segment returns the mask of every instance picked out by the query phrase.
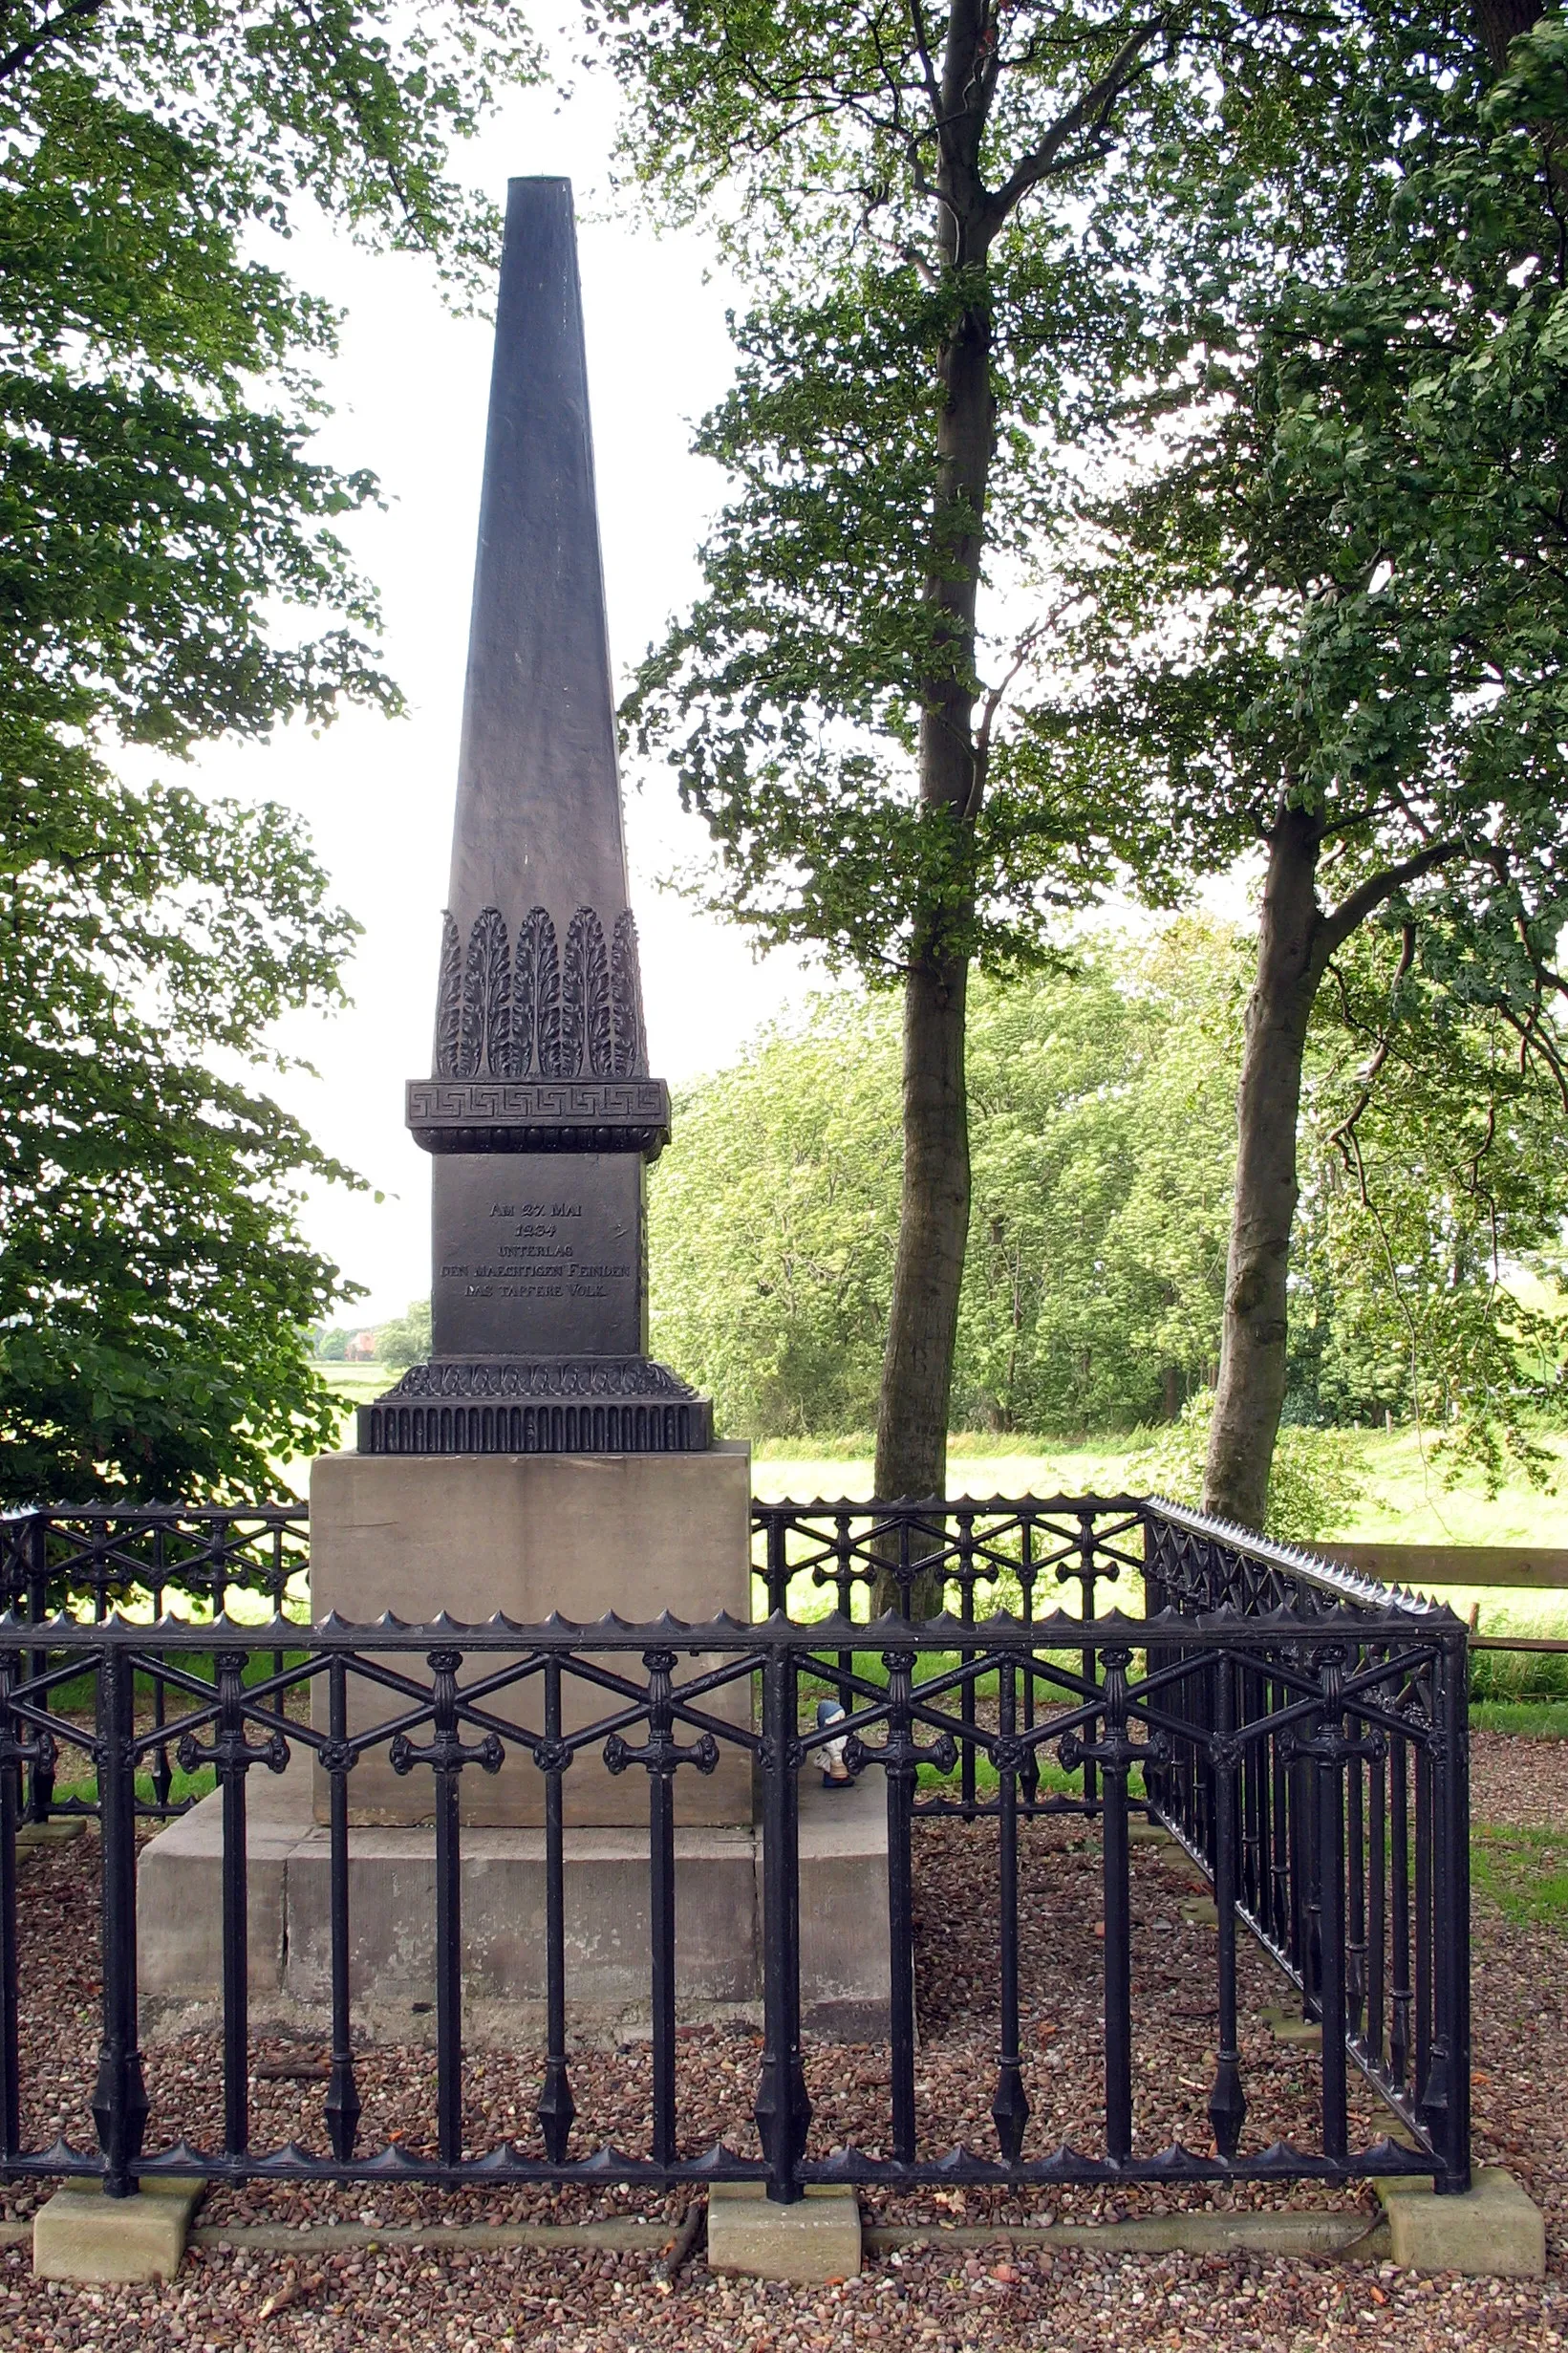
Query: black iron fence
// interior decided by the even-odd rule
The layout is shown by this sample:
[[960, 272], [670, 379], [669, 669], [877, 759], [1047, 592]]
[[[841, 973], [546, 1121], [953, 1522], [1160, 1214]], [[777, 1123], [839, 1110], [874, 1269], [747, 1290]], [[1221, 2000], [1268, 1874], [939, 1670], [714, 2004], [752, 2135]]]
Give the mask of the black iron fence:
[[171, 1598], [218, 1613], [237, 1591], [261, 1597], [281, 1616], [293, 1590], [304, 1592], [309, 1573], [309, 1506], [301, 1500], [238, 1508], [201, 1505], [54, 1506], [0, 1512], [0, 1604], [37, 1621], [65, 1610], [88, 1608], [101, 1620], [112, 1607], [145, 1601], [157, 1618]]
[[[814, 1623], [775, 1611], [762, 1623], [320, 1627], [10, 1615], [0, 1620], [0, 2176], [101, 2173], [112, 2194], [146, 2174], [461, 2183], [758, 2180], [784, 2201], [813, 2182], [1018, 2186], [1426, 2174], [1445, 2192], [1470, 2180], [1466, 1628], [1450, 1613], [1171, 1507], [1127, 1498], [956, 1506], [759, 1506], [762, 1569], [776, 1603], [799, 1577], [827, 1582], [836, 1607]], [[891, 1986], [886, 2127], [873, 2147], [823, 2148], [805, 2097], [801, 2004], [799, 1775], [821, 1741], [811, 1702], [834, 1695], [850, 1768], [885, 1785], [887, 1930]], [[756, 2145], [693, 2149], [677, 2106], [676, 1782], [713, 1770], [729, 1750], [755, 1774], [762, 1859], [763, 2041], [753, 2107]], [[564, 1909], [565, 1792], [575, 1760], [646, 1778], [652, 2108], [648, 2156], [590, 2148], [574, 2114]], [[250, 2148], [247, 1818], [248, 1774], [306, 1756], [324, 1785], [330, 1855], [331, 2050], [318, 2151]], [[93, 2100], [98, 2151], [24, 2145], [16, 1840], [24, 1775], [54, 1774], [67, 1749], [83, 1758], [101, 1840], [103, 2044]], [[369, 1763], [426, 1781], [434, 1822], [435, 2126], [429, 2148], [360, 2146], [350, 1879], [352, 1790]], [[168, 1809], [168, 1760], [216, 1776], [222, 1813], [222, 2147], [157, 2147], [139, 2051], [136, 1909], [139, 1814]], [[539, 1778], [545, 1850], [545, 2044], [534, 2134], [473, 2150], [463, 2085], [462, 1777], [506, 1760]], [[916, 2089], [912, 1862], [923, 1814], [981, 1821], [994, 1829], [996, 2069], [987, 2146], [952, 2149], [922, 2143]], [[1037, 2146], [1020, 2047], [1020, 1845], [1053, 1812], [1097, 1825], [1104, 1934], [1100, 2120], [1093, 2146]], [[1216, 1913], [1206, 2146], [1145, 2147], [1134, 2130], [1136, 2074], [1157, 2052], [1159, 2024], [1133, 2016], [1133, 1918], [1130, 1846], [1141, 1819], [1165, 1824], [1211, 1879]], [[1312, 2145], [1251, 2138], [1238, 2025], [1238, 1926], [1281, 1964], [1322, 2035]], [[857, 1597], [891, 1573], [895, 1591], [937, 1572], [958, 1608], [922, 1624], [891, 1610], [868, 1625]], [[104, 1599], [126, 1563], [152, 1588], [121, 1532], [75, 1538]], [[1353, 2125], [1358, 2074], [1401, 2120], [1395, 2140]], [[216, 1581], [236, 1543], [234, 1514], [197, 1565]], [[1063, 1580], [1075, 1581], [1084, 1616], [1042, 1607]], [[302, 1516], [284, 1512], [258, 1541], [290, 1539]], [[1128, 1606], [1100, 1606], [1106, 1579]]]

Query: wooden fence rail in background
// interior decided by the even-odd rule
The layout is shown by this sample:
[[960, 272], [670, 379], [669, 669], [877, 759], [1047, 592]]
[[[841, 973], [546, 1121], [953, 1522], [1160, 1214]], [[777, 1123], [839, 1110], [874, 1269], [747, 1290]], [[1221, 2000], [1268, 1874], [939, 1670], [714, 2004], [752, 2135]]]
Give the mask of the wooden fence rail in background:
[[1380, 1542], [1359, 1543], [1313, 1543], [1313, 1552], [1396, 1587], [1490, 1587], [1536, 1589], [1568, 1589], [1568, 1550], [1534, 1546], [1432, 1545]]
[[[1408, 1587], [1418, 1590], [1453, 1587], [1538, 1591], [1568, 1590], [1568, 1549], [1528, 1546], [1428, 1545], [1373, 1542], [1369, 1543], [1316, 1543], [1312, 1547], [1315, 1553], [1397, 1587]], [[1568, 1653], [1568, 1638], [1481, 1634], [1475, 1631], [1473, 1612], [1471, 1648], [1537, 1653]]]

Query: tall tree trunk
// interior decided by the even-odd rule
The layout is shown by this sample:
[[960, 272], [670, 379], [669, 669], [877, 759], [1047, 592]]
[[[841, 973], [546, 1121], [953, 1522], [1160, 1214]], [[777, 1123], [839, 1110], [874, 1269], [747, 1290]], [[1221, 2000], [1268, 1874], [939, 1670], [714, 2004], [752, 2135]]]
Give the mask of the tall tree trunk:
[[[925, 692], [919, 743], [919, 793], [924, 818], [947, 829], [953, 863], [914, 919], [905, 993], [903, 1042], [904, 1159], [898, 1239], [879, 1403], [874, 1482], [879, 1499], [945, 1495], [948, 1416], [971, 1196], [965, 1059], [968, 943], [974, 903], [963, 869], [963, 846], [974, 828], [982, 788], [974, 723], [976, 615], [984, 507], [994, 436], [989, 315], [977, 299], [954, 327], [938, 359], [945, 396], [937, 421], [938, 470], [926, 599], [936, 608], [935, 664]], [[947, 215], [950, 268], [984, 267], [986, 231], [977, 228], [972, 247], [956, 202]], [[939, 1608], [939, 1591], [918, 1594], [917, 1607]]]
[[916, 966], [906, 982], [903, 1042], [904, 1171], [893, 1288], [879, 1402], [874, 1491], [879, 1498], [926, 1497], [945, 1493], [948, 1413], [970, 1205], [970, 1164], [965, 1079], [966, 963], [956, 957], [945, 969]]
[[1325, 929], [1315, 888], [1321, 835], [1318, 821], [1303, 810], [1286, 808], [1273, 829], [1238, 1094], [1236, 1171], [1218, 1382], [1206, 1465], [1203, 1508], [1256, 1530], [1263, 1527], [1271, 1463], [1285, 1392], [1288, 1253], [1297, 1198], [1297, 1129], [1306, 1032], [1312, 1005], [1326, 961]]

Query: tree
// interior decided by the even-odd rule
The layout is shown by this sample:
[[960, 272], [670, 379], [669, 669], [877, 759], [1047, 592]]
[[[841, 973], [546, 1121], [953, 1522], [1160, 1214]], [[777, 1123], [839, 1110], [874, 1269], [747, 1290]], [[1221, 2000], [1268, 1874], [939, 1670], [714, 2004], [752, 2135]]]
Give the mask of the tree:
[[376, 1336], [376, 1350], [379, 1361], [392, 1370], [399, 1370], [413, 1364], [427, 1361], [433, 1352], [431, 1299], [427, 1296], [410, 1302], [403, 1316], [390, 1321], [381, 1327]]
[[[1213, 1413], [1235, 1158], [1235, 1109], [1251, 945], [1242, 930], [1183, 917], [1142, 941], [1085, 928], [1074, 971], [974, 986], [968, 1037], [975, 1193], [956, 1349], [954, 1427], [1070, 1433], [1181, 1419], [1181, 1435], [1150, 1465], [1196, 1501]], [[1292, 1241], [1288, 1421], [1334, 1427], [1380, 1420], [1385, 1411], [1433, 1429], [1435, 1457], [1500, 1478], [1506, 1455], [1537, 1469], [1542, 1414], [1560, 1415], [1568, 1318], [1551, 1307], [1568, 1197], [1568, 1112], [1542, 1065], [1518, 1066], [1514, 1034], [1497, 1012], [1462, 1008], [1433, 983], [1402, 989], [1397, 1022], [1388, 1017], [1398, 941], [1364, 931], [1344, 954], [1314, 1010], [1303, 1074], [1300, 1212]], [[682, 1100], [676, 1136], [653, 1176], [651, 1242], [656, 1345], [713, 1391], [723, 1424], [754, 1437], [846, 1434], [870, 1426], [896, 1246], [898, 1018], [886, 994], [826, 993]], [[1267, 1522], [1274, 1533], [1315, 1533], [1334, 1516], [1300, 1483], [1322, 1455], [1306, 1448], [1282, 1466]]]
[[1339, 268], [1309, 273], [1281, 267], [1181, 379], [1165, 380], [1155, 402], [1165, 461], [1097, 507], [1098, 551], [1073, 582], [1085, 598], [1056, 648], [1065, 674], [1035, 710], [1027, 766], [1047, 797], [1089, 770], [1120, 790], [1139, 855], [1159, 874], [1220, 866], [1257, 844], [1267, 854], [1256, 967], [1238, 1095], [1238, 1155], [1221, 1367], [1204, 1497], [1210, 1509], [1257, 1527], [1287, 1380], [1289, 1246], [1299, 1195], [1298, 1127], [1309, 1026], [1320, 991], [1367, 923], [1387, 927], [1396, 943], [1385, 1027], [1399, 1031], [1415, 993], [1435, 987], [1507, 1026], [1525, 1071], [1536, 1065], [1568, 1103], [1557, 1031], [1549, 1016], [1565, 852], [1568, 455], [1561, 437], [1568, 306], [1556, 140], [1568, 115], [1568, 30], [1554, 16], [1514, 46], [1497, 78], [1502, 35], [1415, 27], [1371, 78], [1373, 102], [1348, 113]]
[[[953, 1382], [955, 1425], [1035, 1430], [1128, 1426], [1166, 1411], [1172, 1379], [1178, 1395], [1205, 1381], [1215, 1349], [1229, 1179], [1229, 1097], [1236, 1003], [1233, 951], [1228, 937], [1187, 922], [1146, 948], [1108, 939], [1087, 943], [1080, 970], [1001, 984], [980, 978], [971, 1002], [970, 1064], [975, 1187]], [[763, 1035], [740, 1066], [692, 1090], [653, 1181], [651, 1234], [656, 1344], [710, 1386], [726, 1425], [758, 1436], [855, 1431], [872, 1422], [898, 1226], [898, 1021], [888, 996], [845, 992], [815, 998], [797, 1022]]]
[[[305, 1361], [303, 1333], [349, 1291], [296, 1228], [300, 1177], [342, 1175], [268, 1098], [207, 1067], [215, 1055], [261, 1066], [268, 1025], [285, 1009], [333, 1002], [352, 926], [333, 907], [300, 829], [278, 809], [215, 805], [165, 782], [134, 788], [112, 768], [117, 745], [181, 758], [216, 737], [262, 738], [290, 717], [323, 724], [346, 699], [397, 707], [371, 649], [375, 605], [331, 526], [376, 492], [371, 477], [323, 466], [307, 448], [322, 411], [307, 367], [333, 339], [333, 316], [256, 253], [306, 205], [323, 209], [363, 239], [430, 251], [460, 291], [477, 285], [495, 255], [494, 215], [444, 177], [448, 142], [472, 129], [498, 77], [529, 69], [526, 38], [506, 4], [395, 16], [376, 0], [303, 12], [253, 0], [221, 11], [165, 0], [137, 10], [88, 0], [53, 9], [13, 0], [0, 9], [0, 1048], [9, 1112], [0, 1143], [0, 1408], [7, 1493], [230, 1491], [270, 1482], [270, 1456], [332, 1439], [335, 1409]], [[333, 619], [320, 636], [290, 635], [277, 617], [290, 607]]]
[[1539, 1479], [1550, 1462], [1536, 1435], [1542, 1412], [1560, 1416], [1568, 1320], [1556, 1297], [1556, 1246], [1568, 1212], [1568, 1112], [1547, 1060], [1519, 1054], [1517, 1033], [1499, 1010], [1460, 1005], [1439, 982], [1402, 972], [1403, 940], [1367, 928], [1340, 954], [1314, 1013], [1304, 1079], [1300, 1139], [1300, 1201], [1293, 1236], [1287, 1416], [1299, 1421], [1351, 1422], [1391, 1412], [1435, 1430], [1434, 1453], [1453, 1469], [1479, 1469], [1495, 1491], [1509, 1457]]
[[724, 0], [623, 0], [590, 13], [632, 97], [631, 162], [645, 189], [677, 213], [706, 205], [762, 297], [741, 325], [738, 386], [698, 437], [738, 486], [704, 552], [704, 594], [642, 668], [628, 714], [640, 747], [661, 746], [720, 845], [720, 900], [772, 939], [801, 939], [903, 992], [901, 1207], [877, 1422], [876, 1490], [888, 1496], [940, 1491], [972, 1193], [964, 1052], [969, 972], [1040, 964], [1049, 905], [1082, 898], [1111, 871], [1097, 788], [1045, 798], [1014, 788], [1004, 690], [1033, 631], [986, 641], [978, 600], [1053, 523], [1063, 463], [1093, 397], [1166, 356], [1207, 296], [1154, 255], [1174, 188], [1218, 187], [1232, 223], [1281, 157], [1316, 151], [1310, 119], [1354, 70], [1354, 10], [1302, 14], [976, 1], [750, 10]]

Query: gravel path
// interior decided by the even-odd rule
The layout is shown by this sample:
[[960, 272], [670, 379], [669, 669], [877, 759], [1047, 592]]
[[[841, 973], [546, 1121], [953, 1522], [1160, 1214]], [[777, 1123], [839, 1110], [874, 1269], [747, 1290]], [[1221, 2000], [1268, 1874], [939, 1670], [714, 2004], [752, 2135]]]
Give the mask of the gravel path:
[[[1481, 1904], [1474, 1926], [1477, 2155], [1508, 2164], [1547, 2210], [1551, 2276], [1543, 2286], [1414, 2277], [1382, 2267], [1246, 2257], [1112, 2256], [942, 2246], [943, 2226], [1135, 2215], [1178, 2203], [1156, 2191], [1054, 2191], [1047, 2206], [984, 2191], [867, 2199], [868, 2219], [931, 2229], [930, 2241], [872, 2263], [863, 2280], [818, 2292], [716, 2280], [698, 2256], [671, 2284], [646, 2255], [431, 2252], [418, 2247], [293, 2257], [199, 2248], [169, 2289], [84, 2291], [34, 2282], [18, 2249], [0, 2263], [0, 2344], [67, 2353], [117, 2346], [382, 2348], [397, 2353], [481, 2353], [512, 2343], [548, 2353], [641, 2353], [713, 2345], [730, 2353], [816, 2353], [820, 2346], [905, 2343], [923, 2353], [1202, 2346], [1228, 2353], [1362, 2345], [1415, 2353], [1459, 2346], [1559, 2347], [1568, 2335], [1568, 1936], [1502, 1918]], [[983, 1824], [923, 1827], [918, 1852], [921, 2132], [928, 2148], [989, 2140], [995, 1967], [990, 1842]], [[1039, 1824], [1023, 1843], [1024, 1994], [1031, 2148], [1097, 2147], [1098, 1858], [1075, 1823]], [[97, 1840], [35, 1853], [22, 1884], [26, 2129], [89, 2143], [97, 1986], [81, 1969], [96, 1891]], [[1138, 2145], [1151, 2148], [1177, 2135], [1201, 2148], [1213, 2040], [1212, 1932], [1180, 1921], [1191, 1873], [1179, 1857], [1143, 1849], [1134, 1858]], [[204, 2223], [352, 2218], [377, 2226], [434, 2220], [673, 2219], [682, 2200], [565, 2190], [441, 2197], [432, 2192], [323, 2189], [214, 2192]], [[1275, 2045], [1257, 2018], [1282, 1982], [1244, 1939], [1241, 1987], [1249, 2144], [1316, 2129], [1310, 2061]], [[702, 2029], [680, 2041], [681, 2128], [685, 2145], [756, 2147], [748, 2125], [758, 2046], [752, 2035]], [[1475, 1736], [1476, 1820], [1557, 1827], [1568, 1816], [1568, 1746]], [[819, 2046], [808, 2055], [816, 2146], [881, 2147], [887, 2129], [885, 2052]], [[253, 2146], [322, 2141], [314, 2046], [257, 2043]], [[197, 2039], [148, 2052], [154, 2142], [217, 2135], [215, 2049]], [[572, 2075], [580, 2114], [623, 2148], [646, 2147], [647, 2051], [580, 2052]], [[415, 2052], [366, 2053], [364, 2144], [425, 2142], [432, 2125], [427, 2062]], [[538, 2076], [530, 2057], [476, 2053], [465, 2073], [468, 2128], [478, 2148], [505, 2136], [529, 2140]], [[1214, 2205], [1304, 2204], [1310, 2191], [1237, 2191]], [[1370, 2135], [1382, 2111], [1358, 2093], [1358, 2122]], [[36, 2203], [26, 2191], [6, 2199], [12, 2215]]]

